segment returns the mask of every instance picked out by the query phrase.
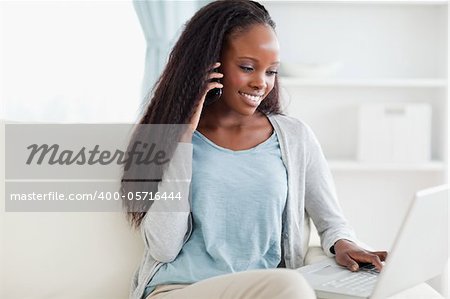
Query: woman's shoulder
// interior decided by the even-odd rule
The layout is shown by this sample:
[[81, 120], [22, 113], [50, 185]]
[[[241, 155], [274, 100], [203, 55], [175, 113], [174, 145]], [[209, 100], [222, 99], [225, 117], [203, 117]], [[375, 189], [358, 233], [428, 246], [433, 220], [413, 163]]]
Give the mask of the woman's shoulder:
[[291, 149], [296, 145], [298, 145], [304, 149], [308, 148], [309, 150], [314, 151], [318, 148], [320, 149], [320, 144], [315, 134], [309, 125], [300, 119], [282, 114], [272, 114], [268, 116], [271, 121], [277, 125], [278, 131], [281, 135], [281, 137], [284, 141], [290, 145]]
[[303, 132], [308, 134], [312, 134], [312, 131], [309, 125], [308, 125], [303, 121], [297, 118], [293, 117], [283, 114], [269, 114], [268, 116], [271, 120], [276, 122], [279, 126], [281, 130], [288, 132], [297, 133]]

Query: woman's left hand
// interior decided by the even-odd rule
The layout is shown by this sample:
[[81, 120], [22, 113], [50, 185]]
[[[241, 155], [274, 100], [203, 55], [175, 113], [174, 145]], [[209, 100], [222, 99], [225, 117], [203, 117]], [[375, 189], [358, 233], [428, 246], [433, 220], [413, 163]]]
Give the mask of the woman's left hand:
[[336, 262], [341, 265], [348, 268], [351, 271], [358, 271], [359, 267], [358, 263], [370, 263], [374, 265], [378, 271], [382, 271], [381, 270], [383, 266], [382, 261], [386, 261], [385, 260], [388, 254], [386, 251], [378, 251], [374, 252], [368, 251], [360, 247], [356, 244], [350, 241], [343, 239], [337, 241], [334, 245], [335, 254]]

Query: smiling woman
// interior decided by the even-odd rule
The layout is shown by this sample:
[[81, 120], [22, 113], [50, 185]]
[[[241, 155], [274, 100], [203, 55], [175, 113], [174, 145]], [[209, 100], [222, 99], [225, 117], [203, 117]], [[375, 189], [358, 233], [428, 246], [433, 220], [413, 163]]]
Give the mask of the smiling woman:
[[[337, 200], [331, 175], [320, 146], [310, 128], [303, 122], [281, 114], [277, 73], [280, 62], [278, 41], [275, 31], [275, 24], [264, 6], [255, 1], [239, 0], [219, 0], [206, 5], [191, 18], [173, 49], [166, 67], [158, 81], [141, 119], [140, 124], [188, 124], [187, 129], [180, 132], [168, 151], [174, 157], [163, 171], [162, 181], [151, 187], [153, 192], [181, 192], [182, 211], [161, 213], [156, 210], [167, 204], [163, 201], [155, 202], [143, 212], [134, 212], [135, 203], [128, 201], [123, 202], [128, 209], [127, 216], [133, 226], [142, 230], [146, 247], [143, 260], [134, 277], [130, 297], [134, 299], [181, 298], [223, 298], [232, 299], [285, 298], [315, 298], [314, 292], [299, 272], [292, 270], [303, 265], [307, 249], [308, 235], [306, 225], [311, 217], [317, 227], [325, 253], [353, 271], [358, 269], [358, 262], [370, 262], [380, 269], [386, 256], [386, 252], [369, 252], [356, 245], [356, 238], [343, 215]], [[222, 89], [222, 94], [218, 100], [204, 104], [209, 91], [217, 88]], [[123, 179], [121, 191], [126, 192], [131, 188]]]
[[[223, 78], [224, 87], [223, 90], [223, 100], [216, 103], [222, 107], [221, 109], [225, 109], [224, 105], [244, 115], [248, 114], [252, 115], [261, 102], [273, 89], [275, 82], [275, 76], [277, 72], [277, 66], [279, 63], [279, 45], [274, 31], [270, 26], [264, 25], [255, 25], [246, 31], [241, 33], [235, 37], [230, 36], [226, 42], [222, 56], [220, 59], [222, 63], [221, 70], [228, 75]], [[237, 98], [237, 93], [243, 96], [244, 102], [241, 97]], [[233, 102], [238, 105], [233, 107]]]
[[223, 94], [221, 100], [207, 106], [203, 111], [197, 130], [221, 146], [235, 150], [249, 149], [269, 138], [273, 130], [266, 116], [258, 108], [263, 101], [268, 101], [267, 97], [272, 91], [275, 98], [278, 87], [276, 80], [277, 69], [279, 64], [279, 47], [277, 38], [273, 28], [265, 24], [257, 24], [228, 36], [225, 42], [220, 58], [221, 64], [219, 69], [224, 75], [222, 79], [223, 85]]

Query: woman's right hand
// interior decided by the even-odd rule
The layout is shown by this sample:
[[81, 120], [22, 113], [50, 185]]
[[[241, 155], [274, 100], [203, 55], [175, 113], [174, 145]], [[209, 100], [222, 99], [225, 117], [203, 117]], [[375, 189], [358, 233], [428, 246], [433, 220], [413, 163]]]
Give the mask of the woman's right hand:
[[208, 79], [207, 77], [208, 82], [206, 87], [202, 95], [195, 108], [194, 113], [191, 118], [189, 122], [189, 126], [187, 131], [182, 137], [181, 141], [190, 141], [192, 137], [193, 132], [197, 129], [200, 118], [205, 100], [207, 93], [211, 90], [215, 88], [223, 88], [223, 84], [219, 83], [220, 82], [211, 81], [211, 79], [218, 78], [223, 78], [223, 73], [215, 72], [211, 71], [221, 66], [220, 62], [216, 62], [211, 68], [208, 72]]

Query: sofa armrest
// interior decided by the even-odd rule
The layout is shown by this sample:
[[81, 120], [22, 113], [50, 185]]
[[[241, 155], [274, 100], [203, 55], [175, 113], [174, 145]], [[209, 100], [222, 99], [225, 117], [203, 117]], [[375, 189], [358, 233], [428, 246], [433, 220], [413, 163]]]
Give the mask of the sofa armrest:
[[304, 263], [306, 267], [306, 265], [310, 265], [321, 261], [328, 258], [321, 247], [319, 246], [310, 246], [306, 254]]

